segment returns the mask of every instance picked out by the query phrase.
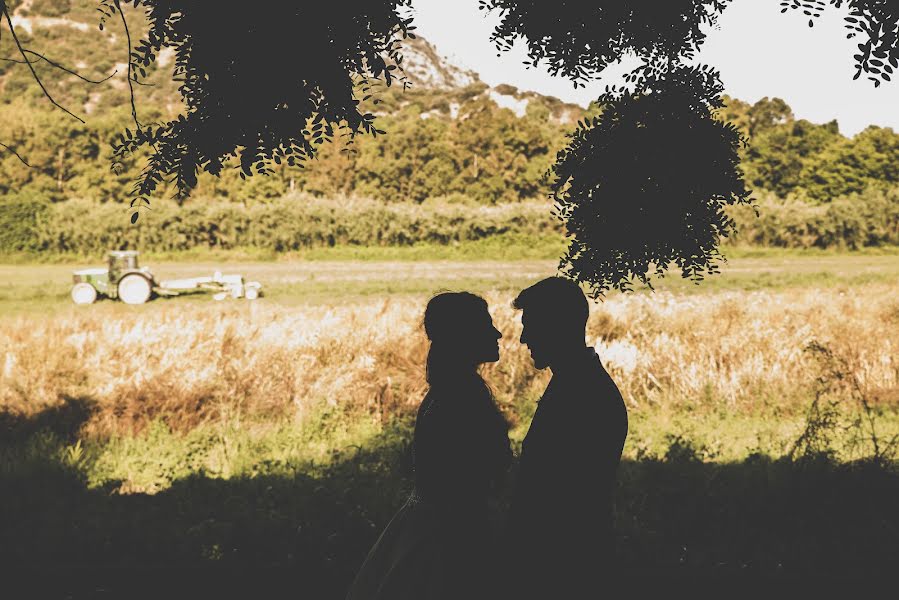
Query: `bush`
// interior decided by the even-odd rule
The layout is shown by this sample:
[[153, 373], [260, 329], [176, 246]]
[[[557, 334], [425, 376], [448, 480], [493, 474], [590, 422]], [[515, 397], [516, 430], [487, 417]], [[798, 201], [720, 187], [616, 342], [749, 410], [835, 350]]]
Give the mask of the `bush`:
[[49, 202], [43, 197], [28, 197], [17, 195], [0, 197], [0, 252], [32, 252], [41, 250], [38, 232], [38, 222], [44, 218], [49, 208]]
[[[246, 205], [223, 200], [193, 199], [182, 207], [169, 200], [154, 200], [151, 211], [145, 211], [136, 225], [131, 225], [127, 206], [79, 199], [52, 204], [44, 197], [19, 195], [0, 199], [0, 253], [39, 252], [54, 254], [99, 255], [110, 249], [136, 248], [149, 252], [175, 252], [202, 249], [254, 249], [272, 252], [286, 252], [333, 246], [390, 247], [423, 243], [442, 245], [496, 238], [544, 239], [554, 236], [563, 239], [561, 223], [553, 217], [548, 199], [484, 205], [456, 192], [417, 204], [344, 197], [323, 199], [300, 193]], [[834, 199], [831, 203], [813, 205], [794, 195], [785, 200], [764, 192], [756, 197], [759, 217], [750, 206], [732, 207], [729, 212], [738, 225], [730, 244], [791, 248], [860, 248], [899, 244], [899, 188], [885, 191], [871, 189], [863, 193]]]
[[498, 235], [513, 234], [535, 237], [561, 233], [560, 224], [552, 216], [548, 202], [536, 201], [488, 206], [442, 202], [422, 206], [409, 203], [388, 204], [359, 198], [319, 199], [304, 195], [277, 198], [267, 203], [247, 206], [228, 202], [198, 201], [179, 207], [173, 202], [155, 201], [151, 211], [145, 211], [136, 225], [131, 225], [126, 207], [83, 200], [73, 200], [51, 206], [35, 230], [18, 234], [23, 241], [17, 246], [3, 246], [4, 250], [38, 250], [85, 255], [101, 254], [109, 249], [139, 248], [144, 251], [170, 252], [197, 249], [251, 248], [283, 252], [330, 246], [406, 246], [418, 243], [444, 244], [478, 240]]
[[887, 191], [869, 189], [863, 193], [840, 197], [827, 204], [810, 204], [794, 197], [780, 199], [769, 193], [763, 193], [757, 199], [758, 217], [751, 207], [734, 207], [730, 213], [737, 223], [737, 232], [731, 241], [745, 245], [796, 248], [840, 248], [855, 249], [888, 245], [899, 245], [899, 187]]

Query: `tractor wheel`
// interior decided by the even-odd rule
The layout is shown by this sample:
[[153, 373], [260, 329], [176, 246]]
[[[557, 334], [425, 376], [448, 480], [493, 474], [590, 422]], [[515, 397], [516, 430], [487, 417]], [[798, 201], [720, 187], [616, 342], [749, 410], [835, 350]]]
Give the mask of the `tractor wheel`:
[[128, 304], [136, 305], [145, 303], [150, 297], [152, 289], [149, 282], [145, 277], [135, 274], [129, 274], [122, 278], [118, 285], [118, 295], [121, 300]]
[[92, 304], [97, 299], [97, 291], [91, 284], [84, 282], [79, 282], [74, 285], [71, 291], [71, 296], [74, 303], [78, 305], [83, 305]]
[[258, 290], [253, 287], [245, 289], [244, 297], [248, 300], [254, 300], [258, 298]]

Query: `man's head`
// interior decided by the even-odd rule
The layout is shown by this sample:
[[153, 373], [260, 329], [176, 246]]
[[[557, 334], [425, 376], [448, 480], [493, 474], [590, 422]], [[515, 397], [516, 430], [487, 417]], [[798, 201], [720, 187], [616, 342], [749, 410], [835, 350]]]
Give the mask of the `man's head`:
[[513, 304], [515, 308], [523, 311], [521, 343], [527, 345], [537, 368], [542, 369], [584, 347], [585, 328], [589, 313], [588, 302], [582, 290], [573, 281], [559, 277], [551, 277], [540, 281], [524, 290], [518, 295]]

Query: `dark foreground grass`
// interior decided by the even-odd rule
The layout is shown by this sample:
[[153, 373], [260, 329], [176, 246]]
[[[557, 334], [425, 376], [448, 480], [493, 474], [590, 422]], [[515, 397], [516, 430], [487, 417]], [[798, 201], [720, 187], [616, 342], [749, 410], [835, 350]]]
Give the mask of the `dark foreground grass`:
[[[359, 446], [334, 449], [326, 461], [260, 462], [252, 473], [226, 478], [200, 471], [178, 479], [156, 494], [119, 494], [119, 481], [91, 486], [71, 449], [84, 414], [75, 402], [68, 411], [48, 411], [26, 419], [5, 416], [0, 444], [0, 564], [19, 575], [29, 597], [133, 597], [144, 593], [209, 597], [251, 597], [342, 598], [350, 581], [372, 543], [410, 489], [409, 446], [411, 430], [409, 422], [395, 422]], [[793, 460], [756, 453], [735, 462], [708, 462], [691, 442], [678, 437], [662, 455], [625, 460], [621, 465], [617, 498], [617, 566], [622, 588], [634, 591], [653, 582], [690, 587], [694, 577], [731, 586], [738, 582], [803, 585], [806, 592], [823, 582], [850, 580], [863, 583], [892, 572], [899, 560], [899, 475], [895, 464], [873, 460], [837, 463], [820, 454]], [[506, 494], [497, 508], [500, 514], [509, 498]], [[190, 578], [187, 587], [180, 587], [180, 577]]]

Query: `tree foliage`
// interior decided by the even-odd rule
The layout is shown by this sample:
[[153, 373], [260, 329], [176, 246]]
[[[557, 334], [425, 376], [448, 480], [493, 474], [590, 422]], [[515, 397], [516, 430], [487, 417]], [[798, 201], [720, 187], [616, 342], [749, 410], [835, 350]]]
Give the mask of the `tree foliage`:
[[[547, 195], [551, 190], [542, 177], [566, 143], [565, 136], [575, 118], [590, 121], [603, 112], [595, 102], [587, 111], [551, 98], [501, 85], [494, 90], [477, 81], [467, 87], [443, 89], [415, 86], [405, 90], [395, 84], [360, 104], [360, 111], [378, 114], [379, 127], [389, 131], [390, 136], [358, 136], [351, 146], [344, 137], [319, 146], [315, 161], [271, 164], [272, 176], [241, 179], [237, 158], [227, 160], [219, 177], [199, 177], [190, 203], [221, 200], [245, 203], [269, 202], [293, 191], [321, 197], [348, 195], [368, 197], [387, 202], [422, 202], [443, 197], [453, 201], [484, 203], [513, 202]], [[46, 26], [20, 31], [20, 39], [53, 59], [84, 60], [87, 79], [100, 80], [119, 69], [118, 76], [99, 87], [42, 61], [34, 65], [52, 96], [88, 122], [81, 124], [45, 102], [24, 65], [0, 61], [0, 137], [34, 168], [27, 168], [10, 152], [0, 153], [0, 193], [58, 202], [77, 197], [103, 202], [128, 203], [131, 183], [139, 177], [145, 156], [127, 155], [110, 170], [111, 144], [132, 119], [119, 41], [123, 31], [121, 24], [98, 33], [73, 26]], [[894, 151], [899, 135], [888, 129], [873, 128], [850, 139], [840, 134], [836, 122], [821, 125], [795, 119], [789, 106], [778, 98], [764, 98], [753, 104], [724, 96], [715, 116], [734, 124], [751, 143], [740, 151], [741, 164], [750, 187], [811, 202], [830, 202], [832, 198], [870, 188], [886, 189], [897, 182], [893, 165], [899, 164]], [[142, 122], [167, 121], [181, 108], [178, 90], [166, 71], [173, 67], [174, 58], [161, 55], [134, 92]], [[88, 3], [74, 4], [66, 13], [60, 4], [54, 12], [80, 26], [96, 18]], [[490, 95], [507, 94], [528, 104], [523, 114], [497, 106]], [[9, 34], [0, 39], [0, 56], [15, 55], [16, 49]], [[140, 28], [139, 12], [123, 6], [135, 30]], [[176, 191], [167, 180], [155, 195], [164, 197]], [[691, 142], [685, 139], [678, 142], [686, 149]]]
[[[266, 10], [246, 10], [245, 3], [233, 0], [211, 3], [170, 0], [131, 0], [134, 7], [144, 7], [149, 24], [147, 36], [136, 45], [129, 66], [142, 78], [164, 47], [176, 48], [174, 73], [185, 108], [184, 113], [164, 123], [143, 125], [135, 117], [136, 128], [126, 130], [116, 147], [117, 155], [129, 154], [146, 145], [153, 148], [148, 164], [135, 190], [138, 196], [149, 197], [166, 175], [172, 175], [179, 194], [186, 195], [196, 186], [200, 169], [218, 176], [228, 156], [239, 155], [241, 175], [271, 174], [270, 163], [292, 162], [316, 156], [318, 145], [333, 138], [337, 130], [351, 137], [359, 133], [384, 133], [373, 125], [374, 115], [359, 111], [358, 91], [367, 95], [375, 81], [392, 84], [401, 59], [399, 39], [410, 34], [411, 18], [403, 14], [410, 0], [371, 0], [348, 2], [267, 3]], [[102, 0], [101, 9], [107, 18], [123, 14], [118, 0]]]
[[580, 124], [567, 148], [560, 153], [554, 171], [553, 193], [572, 241], [562, 263], [564, 270], [590, 286], [594, 295], [600, 296], [609, 288], [629, 289], [633, 278], [647, 284], [651, 267], [660, 276], [673, 260], [686, 278], [701, 279], [704, 270], [714, 272], [719, 240], [732, 230], [734, 223], [725, 213], [724, 206], [748, 202], [750, 193], [737, 166], [742, 138], [736, 127], [714, 118], [713, 110], [721, 106], [721, 87], [713, 70], [706, 67], [680, 68], [662, 80], [647, 81], [639, 94], [612, 90], [600, 98], [603, 114]]
[[[650, 268], [661, 275], [672, 261], [679, 266], [684, 277], [700, 280], [705, 272], [714, 272], [720, 238], [728, 235], [734, 224], [724, 213], [725, 205], [750, 201], [739, 167], [738, 150], [743, 139], [737, 129], [714, 119], [713, 111], [722, 106], [720, 77], [712, 67], [685, 65], [705, 39], [701, 26], [714, 24], [728, 2], [716, 0], [679, 0], [663, 3], [625, 1], [613, 3], [547, 2], [536, 0], [482, 0], [481, 9], [498, 12], [502, 18], [492, 37], [499, 50], [508, 50], [517, 37], [525, 38], [532, 65], [546, 62], [551, 73], [561, 73], [576, 83], [596, 76], [610, 64], [631, 53], [644, 63], [625, 77], [627, 89], [608, 88], [598, 100], [602, 115], [581, 123], [553, 166], [553, 193], [571, 241], [559, 267], [575, 279], [588, 285], [595, 297], [611, 288], [628, 289], [634, 279], [648, 284]], [[684, 141], [690, 140], [690, 152], [685, 152]]]
[[[674, 0], [662, 3], [648, 3], [637, 0], [588, 4], [570, 0], [481, 0], [480, 7], [502, 17], [492, 36], [498, 50], [509, 50], [514, 40], [523, 37], [533, 66], [545, 61], [551, 73], [565, 75], [576, 83], [596, 75], [630, 53], [644, 63], [626, 77], [630, 89], [607, 91], [599, 100], [604, 115], [580, 125], [554, 167], [554, 192], [572, 241], [559, 266], [599, 296], [610, 287], [626, 289], [633, 278], [646, 283], [651, 264], [660, 275], [672, 260], [686, 277], [700, 281], [704, 272], [714, 272], [720, 239], [732, 231], [734, 223], [725, 216], [724, 206], [750, 202], [737, 155], [742, 140], [736, 127], [727, 127], [714, 120], [711, 113], [722, 106], [720, 80], [716, 71], [706, 67], [686, 68], [684, 64], [704, 42], [701, 26], [714, 24], [728, 0]], [[896, 33], [899, 16], [894, 0], [849, 0], [851, 15], [846, 22], [851, 36], [867, 35], [856, 58], [860, 71], [868, 72], [877, 85], [890, 74], [897, 45]], [[787, 115], [777, 115], [778, 106], [766, 106], [750, 119], [750, 127], [775, 123]], [[783, 2], [784, 10], [803, 8], [814, 18], [826, 7], [822, 0]], [[681, 170], [659, 165], [659, 155]], [[831, 6], [840, 7], [844, 0], [830, 0]], [[689, 153], [682, 145], [689, 139]]]
[[812, 203], [827, 203], [839, 196], [861, 193], [870, 189], [886, 190], [894, 186], [899, 180], [899, 135], [890, 128], [871, 126], [851, 138], [842, 135], [835, 120], [822, 124], [815, 124], [803, 119], [795, 119], [790, 108], [781, 100], [764, 98], [753, 105], [725, 97], [725, 104], [719, 112], [723, 118], [735, 124], [749, 139], [749, 145], [742, 151], [741, 161], [748, 183], [755, 188], [772, 191], [781, 198], [793, 196]]
[[480, 0], [478, 8], [499, 14], [502, 20], [490, 37], [499, 50], [509, 50], [517, 38], [525, 38], [531, 63], [535, 67], [544, 62], [551, 74], [564, 76], [578, 84], [599, 74], [609, 65], [630, 54], [643, 58], [691, 57], [706, 37], [700, 27], [714, 24], [729, 0], [671, 0], [655, 3], [634, 0], [594, 3], [571, 0]]
[[[852, 56], [856, 63], [856, 71], [852, 79], [857, 79], [864, 74], [877, 87], [884, 81], [891, 81], [894, 69], [899, 68], [899, 4], [894, 0], [828, 0], [827, 4], [836, 8], [847, 7], [849, 14], [844, 18], [848, 32], [847, 38], [862, 40], [858, 45], [858, 53]], [[811, 28], [814, 24], [814, 18], [820, 17], [826, 7], [824, 0], [781, 0], [782, 12], [790, 10], [801, 10], [810, 17], [809, 22]]]

